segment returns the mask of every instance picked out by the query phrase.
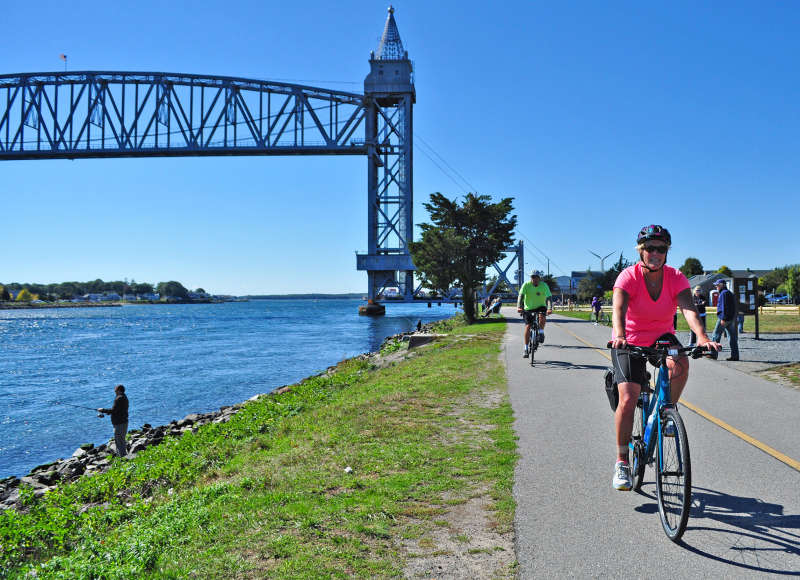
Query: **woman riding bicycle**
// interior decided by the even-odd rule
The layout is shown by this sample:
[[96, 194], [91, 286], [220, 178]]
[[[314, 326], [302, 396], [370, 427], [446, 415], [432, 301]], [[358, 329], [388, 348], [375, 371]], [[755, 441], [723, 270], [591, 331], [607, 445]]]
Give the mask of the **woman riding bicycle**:
[[[618, 384], [619, 400], [615, 415], [617, 457], [612, 484], [615, 489], [626, 491], [631, 489], [632, 482], [628, 459], [628, 447], [631, 436], [634, 413], [641, 386], [645, 382], [646, 360], [631, 355], [626, 349], [627, 344], [652, 347], [659, 338], [680, 344], [674, 334], [673, 318], [676, 306], [680, 308], [690, 328], [698, 337], [697, 344], [718, 351], [722, 346], [708, 338], [695, 306], [688, 280], [681, 271], [666, 265], [667, 253], [671, 244], [671, 236], [667, 229], [659, 225], [650, 225], [642, 228], [637, 236], [637, 248], [641, 261], [623, 270], [616, 279], [613, 290], [612, 339], [612, 358], [614, 369], [614, 381]], [[688, 356], [682, 355], [666, 360], [670, 375], [672, 403], [678, 401], [686, 384], [689, 366]]]

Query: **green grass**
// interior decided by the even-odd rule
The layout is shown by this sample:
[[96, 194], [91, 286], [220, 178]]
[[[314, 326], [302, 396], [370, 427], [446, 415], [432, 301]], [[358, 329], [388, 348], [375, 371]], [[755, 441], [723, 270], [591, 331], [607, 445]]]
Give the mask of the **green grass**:
[[208, 426], [147, 450], [129, 462], [116, 461], [111, 470], [64, 486], [40, 500], [27, 499], [26, 512], [0, 512], [0, 577], [22, 577], [34, 569], [38, 578], [184, 578], [188, 577], [283, 578], [385, 578], [402, 576], [403, 558], [398, 546], [402, 538], [425, 538], [426, 529], [439, 525], [450, 501], [467, 499], [484, 489], [490, 494], [496, 530], [511, 532], [515, 507], [512, 491], [516, 446], [503, 369], [497, 354], [505, 323], [492, 321], [467, 327], [452, 319], [442, 326], [451, 336], [414, 352], [412, 356], [387, 368], [375, 368], [367, 359], [342, 362], [334, 373], [307, 379], [287, 393], [250, 403], [228, 423]]
[[781, 376], [785, 380], [796, 387], [800, 387], [800, 363], [793, 363], [795, 364], [784, 365], [773, 367], [771, 371]]

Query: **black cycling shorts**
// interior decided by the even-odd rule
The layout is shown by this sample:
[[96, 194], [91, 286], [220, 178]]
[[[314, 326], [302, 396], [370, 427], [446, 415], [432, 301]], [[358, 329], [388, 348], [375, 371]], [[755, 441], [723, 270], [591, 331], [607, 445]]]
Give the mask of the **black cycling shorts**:
[[525, 324], [531, 324], [533, 321], [533, 313], [547, 313], [547, 307], [543, 306], [530, 310], [524, 310], [523, 313], [525, 320]]
[[[625, 382], [631, 382], [643, 385], [647, 383], [647, 370], [646, 368], [647, 360], [639, 356], [633, 355], [626, 349], [611, 349], [611, 354], [614, 371], [614, 382], [618, 384]], [[667, 340], [679, 347], [682, 345], [673, 334], [667, 333], [658, 338], [656, 342]], [[655, 343], [649, 346], [655, 346]]]

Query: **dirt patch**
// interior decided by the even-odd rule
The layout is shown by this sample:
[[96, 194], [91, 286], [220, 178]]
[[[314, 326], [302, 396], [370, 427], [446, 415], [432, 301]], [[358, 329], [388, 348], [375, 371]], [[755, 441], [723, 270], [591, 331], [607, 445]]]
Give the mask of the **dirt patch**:
[[421, 531], [420, 537], [404, 540], [402, 546], [407, 562], [404, 571], [404, 578], [468, 579], [483, 578], [514, 578], [516, 557], [515, 557], [512, 533], [501, 534], [496, 531], [491, 512], [492, 501], [486, 489], [481, 494], [455, 505], [440, 506], [446, 511], [431, 521], [411, 519], [409, 525]]
[[791, 363], [789, 364], [773, 367], [760, 371], [751, 373], [754, 375], [779, 384], [785, 386], [800, 390], [800, 363]]
[[[404, 578], [455, 579], [514, 578], [516, 571], [516, 559], [513, 530], [501, 532], [494, 515], [494, 502], [488, 488], [476, 482], [471, 490], [468, 484], [456, 494], [445, 494], [439, 502], [433, 502], [408, 514], [404, 526], [406, 531], [400, 549], [405, 561]], [[476, 408], [495, 408], [504, 402], [505, 393], [495, 389], [484, 389], [474, 392], [446, 414], [459, 420], [442, 434], [443, 444], [450, 444], [455, 441], [468, 442], [473, 445], [481, 445], [489, 440], [488, 432], [495, 427], [476, 420], [469, 410]]]

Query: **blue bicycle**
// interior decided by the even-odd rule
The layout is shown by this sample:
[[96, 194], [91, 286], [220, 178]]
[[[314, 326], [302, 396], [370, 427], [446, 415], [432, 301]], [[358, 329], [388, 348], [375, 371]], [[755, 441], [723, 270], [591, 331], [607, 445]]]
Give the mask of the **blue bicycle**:
[[655, 458], [656, 480], [656, 492], [662, 526], [667, 536], [673, 541], [679, 541], [685, 530], [688, 520], [691, 502], [691, 464], [688, 438], [685, 427], [676, 405], [671, 403], [669, 371], [666, 362], [668, 358], [688, 353], [695, 359], [704, 355], [713, 356], [717, 353], [704, 347], [680, 347], [669, 341], [657, 341], [654, 347], [627, 346], [632, 356], [649, 360], [659, 372], [653, 389], [647, 381], [643, 384], [635, 409], [632, 436], [629, 445], [629, 459], [634, 490], [640, 492], [646, 465], [652, 465]]

